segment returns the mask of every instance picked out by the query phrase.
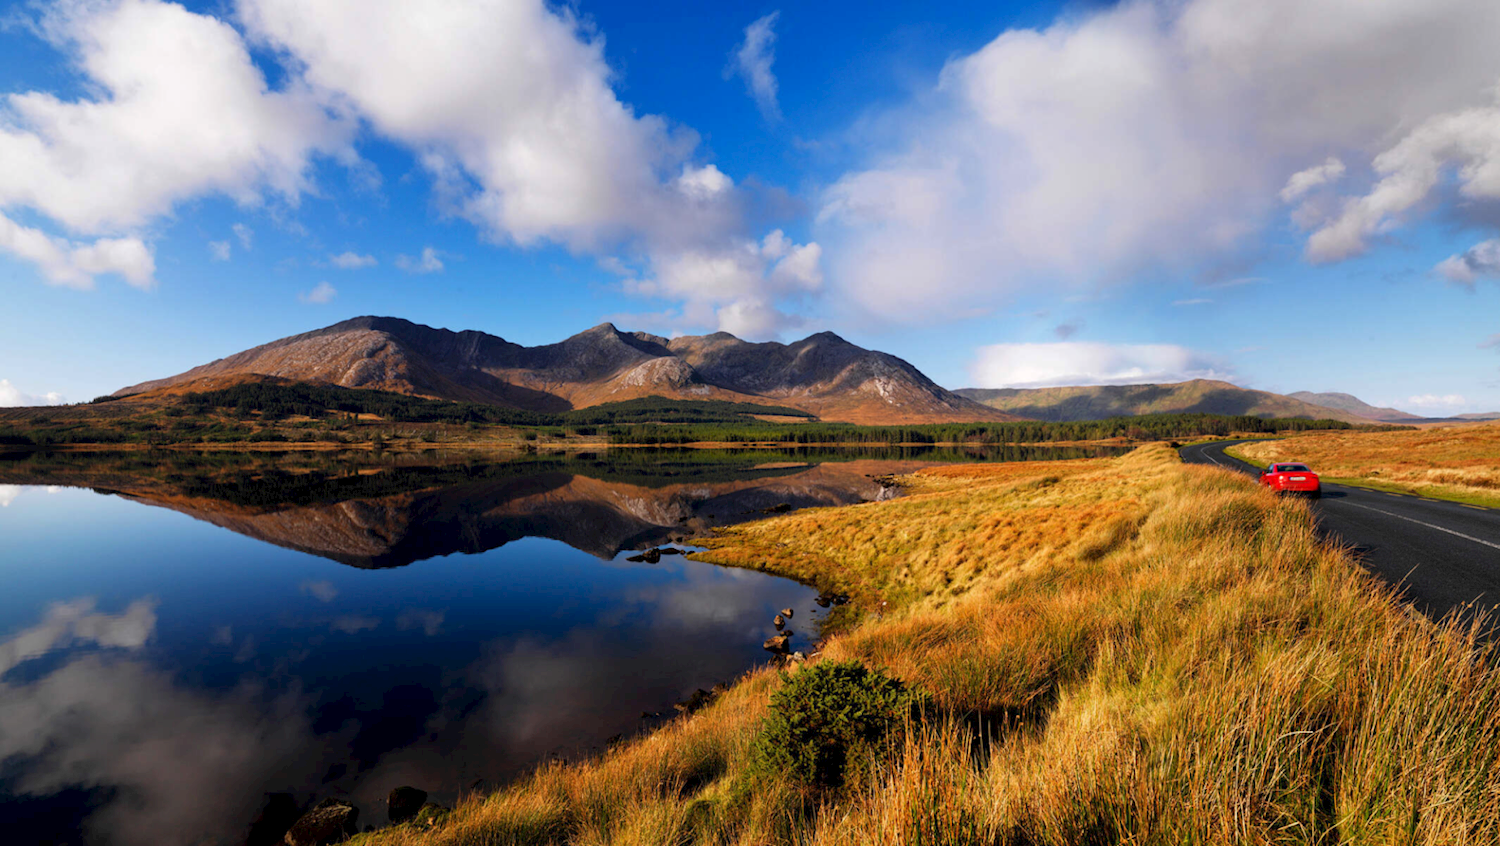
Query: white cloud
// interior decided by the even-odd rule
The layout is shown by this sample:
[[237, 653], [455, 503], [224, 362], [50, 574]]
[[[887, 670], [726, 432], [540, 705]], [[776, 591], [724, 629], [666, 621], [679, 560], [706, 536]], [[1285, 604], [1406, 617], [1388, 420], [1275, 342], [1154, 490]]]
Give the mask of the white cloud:
[[[226, 194], [243, 204], [257, 203], [267, 191], [293, 203], [307, 187], [308, 158], [319, 151], [351, 157], [345, 142], [352, 125], [334, 119], [300, 86], [271, 92], [235, 29], [223, 21], [156, 0], [65, 1], [49, 5], [33, 29], [71, 59], [83, 78], [85, 97], [67, 102], [49, 93], [33, 91], [5, 96], [0, 116], [0, 210], [28, 208], [74, 232], [93, 234], [129, 233], [170, 212], [178, 201], [211, 193]], [[76, 245], [0, 220], [0, 248], [36, 263], [50, 281], [86, 288], [98, 273], [117, 272], [139, 287], [148, 287], [153, 269], [149, 250], [138, 236], [97, 240], [91, 245]]]
[[1117, 345], [1093, 342], [997, 344], [979, 348], [968, 370], [974, 387], [1009, 388], [1178, 382], [1193, 379], [1223, 379], [1229, 376], [1210, 356], [1176, 345]]
[[1314, 189], [1334, 182], [1341, 178], [1345, 172], [1345, 165], [1336, 157], [1330, 157], [1322, 164], [1311, 167], [1293, 174], [1282, 189], [1278, 197], [1285, 203], [1293, 203]]
[[765, 119], [772, 122], [780, 120], [781, 115], [778, 102], [778, 83], [772, 69], [775, 57], [774, 50], [776, 35], [773, 28], [779, 17], [779, 11], [773, 11], [746, 27], [743, 40], [731, 55], [731, 64], [725, 69], [725, 77], [739, 76], [744, 81], [747, 92], [754, 100]]
[[1363, 253], [1370, 239], [1399, 227], [1408, 213], [1432, 193], [1450, 169], [1456, 171], [1459, 194], [1468, 199], [1500, 200], [1500, 106], [1491, 106], [1462, 109], [1430, 117], [1394, 145], [1374, 158], [1372, 166], [1382, 178], [1363, 196], [1346, 201], [1340, 213], [1308, 237], [1306, 254], [1313, 261], [1336, 261]]
[[337, 294], [337, 289], [326, 281], [320, 281], [312, 290], [298, 294], [298, 299], [302, 302], [312, 304], [325, 304], [333, 300]]
[[437, 272], [444, 270], [444, 265], [440, 258], [440, 252], [429, 246], [423, 249], [419, 257], [415, 258], [403, 254], [396, 256], [395, 263], [398, 268], [406, 272], [422, 274]]
[[1500, 333], [1491, 336], [1483, 342], [1480, 343], [1479, 348], [1484, 349], [1500, 349]]
[[243, 249], [250, 250], [253, 244], [253, 230], [242, 223], [236, 223], [231, 226], [232, 231], [240, 243]]
[[251, 30], [290, 53], [301, 66], [301, 77], [331, 100], [353, 106], [380, 133], [423, 152], [422, 163], [440, 179], [452, 177], [455, 210], [490, 229], [495, 236], [527, 246], [547, 238], [580, 250], [598, 247], [621, 235], [660, 223], [667, 192], [663, 173], [679, 171], [698, 139], [692, 133], [675, 133], [661, 117], [637, 116], [613, 92], [601, 40], [590, 38], [566, 7], [550, 8], [540, 0], [450, 2], [436, 5], [389, 0], [338, 0], [309, 4], [293, 0], [243, 0], [239, 14]]
[[1480, 277], [1500, 277], [1500, 239], [1492, 239], [1480, 243], [1461, 254], [1453, 255], [1439, 263], [1433, 270], [1451, 281], [1472, 287]]
[[1329, 0], [1135, 0], [1082, 16], [1067, 16], [1043, 30], [1009, 30], [974, 54], [957, 58], [945, 67], [936, 90], [894, 121], [862, 123], [870, 164], [837, 180], [823, 196], [820, 237], [844, 297], [889, 320], [903, 321], [992, 304], [1042, 283], [1088, 286], [1129, 278], [1145, 268], [1192, 272], [1255, 247], [1251, 239], [1282, 209], [1278, 196], [1293, 175], [1320, 161], [1329, 180], [1328, 156], [1350, 161], [1432, 116], [1467, 107], [1500, 77], [1500, 5], [1484, 0], [1434, 0], [1422, 3], [1355, 3]]
[[334, 255], [330, 255], [328, 261], [332, 266], [341, 269], [349, 270], [366, 268], [376, 266], [378, 262], [373, 255], [362, 255], [349, 251]]
[[92, 288], [96, 276], [111, 273], [119, 275], [136, 288], [149, 289], [154, 285], [155, 262], [150, 248], [137, 238], [101, 238], [91, 242], [75, 242], [48, 235], [40, 230], [20, 225], [0, 213], [0, 252], [8, 253], [36, 265], [50, 283], [86, 290]]
[[7, 507], [19, 497], [22, 491], [22, 487], [18, 485], [0, 485], [0, 507]]
[[62, 395], [56, 392], [50, 392], [40, 395], [33, 395], [24, 393], [7, 379], [0, 379], [0, 407], [28, 407], [65, 404], [66, 400]]
[[691, 165], [685, 165], [681, 174], [676, 180], [677, 187], [684, 195], [697, 200], [712, 200], [733, 188], [732, 180], [711, 163], [700, 168], [696, 168]]
[[[444, 211], [472, 220], [495, 240], [528, 246], [550, 241], [576, 251], [621, 260], [633, 269], [630, 277], [655, 277], [660, 283], [626, 283], [635, 291], [655, 290], [683, 300], [694, 320], [717, 321], [717, 309], [735, 306], [733, 314], [759, 314], [756, 323], [769, 329], [787, 322], [775, 302], [784, 279], [744, 293], [742, 268], [722, 273], [726, 266], [745, 263], [746, 244], [755, 244], [745, 224], [747, 192], [715, 166], [696, 164], [697, 134], [655, 115], [639, 115], [616, 96], [600, 38], [579, 23], [568, 6], [533, 0], [456, 0], [436, 5], [387, 0], [332, 0], [311, 4], [290, 0], [242, 0], [238, 12], [249, 31], [287, 54], [298, 78], [327, 102], [360, 115], [375, 132], [413, 149], [434, 181], [437, 200]], [[441, 268], [436, 252], [397, 260], [398, 268], [429, 273]], [[815, 273], [803, 265], [820, 253], [804, 251], [783, 272], [806, 280]], [[703, 270], [686, 297], [677, 282], [692, 266]]]
[[741, 337], [759, 339], [773, 336], [781, 329], [797, 322], [777, 307], [776, 300], [809, 295], [822, 288], [821, 247], [815, 243], [797, 245], [779, 229], [768, 234], [759, 242], [745, 240], [723, 249], [693, 249], [654, 258], [650, 279], [626, 281], [628, 292], [684, 301], [683, 318], [692, 325], [711, 325]]
[[208, 243], [208, 248], [211, 256], [214, 261], [228, 261], [231, 256], [231, 244], [227, 241], [216, 241]]
[[1463, 395], [1453, 394], [1443, 395], [1425, 394], [1408, 398], [1407, 403], [1412, 406], [1433, 408], [1456, 409], [1469, 405], [1469, 401]]

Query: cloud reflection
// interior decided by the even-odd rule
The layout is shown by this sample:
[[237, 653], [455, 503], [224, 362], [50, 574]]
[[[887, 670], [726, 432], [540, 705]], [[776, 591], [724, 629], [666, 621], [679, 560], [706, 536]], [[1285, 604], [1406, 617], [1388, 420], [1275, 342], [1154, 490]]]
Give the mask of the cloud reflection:
[[8, 789], [20, 795], [47, 796], [73, 788], [104, 788], [112, 797], [88, 816], [86, 840], [131, 846], [167, 846], [217, 841], [230, 826], [253, 816], [266, 784], [307, 776], [291, 772], [313, 747], [305, 698], [290, 693], [268, 701], [259, 689], [246, 685], [223, 695], [189, 690], [176, 684], [170, 674], [125, 656], [150, 642], [157, 624], [157, 600], [148, 596], [131, 602], [121, 614], [97, 613], [95, 599], [86, 597], [49, 605], [41, 622], [0, 642], [0, 676], [22, 663], [65, 648], [96, 647], [126, 651], [81, 655], [33, 681], [0, 683], [0, 761], [8, 761]]
[[92, 646], [110, 648], [139, 649], [150, 639], [157, 622], [157, 600], [147, 597], [132, 602], [121, 615], [95, 613], [96, 600], [90, 596], [66, 602], [53, 603], [49, 606], [41, 623], [0, 642], [0, 677], [26, 660], [40, 657], [57, 649]]

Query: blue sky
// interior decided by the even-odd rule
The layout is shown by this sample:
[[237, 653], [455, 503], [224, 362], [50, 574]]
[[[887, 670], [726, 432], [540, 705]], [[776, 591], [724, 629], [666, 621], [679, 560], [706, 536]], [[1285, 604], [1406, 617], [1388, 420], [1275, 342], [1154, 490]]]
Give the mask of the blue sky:
[[481, 329], [524, 344], [549, 343], [603, 321], [667, 335], [727, 330], [751, 339], [792, 340], [823, 329], [908, 359], [946, 387], [1165, 381], [1209, 375], [1268, 390], [1340, 390], [1425, 415], [1500, 410], [1500, 51], [1500, 8], [1487, 0], [1368, 5], [1304, 0], [1190, 0], [1167, 3], [739, 4], [587, 2], [367, 2], [74, 0], [5, 6], [0, 44], [0, 404], [86, 398], [358, 314], [391, 314], [450, 329]]

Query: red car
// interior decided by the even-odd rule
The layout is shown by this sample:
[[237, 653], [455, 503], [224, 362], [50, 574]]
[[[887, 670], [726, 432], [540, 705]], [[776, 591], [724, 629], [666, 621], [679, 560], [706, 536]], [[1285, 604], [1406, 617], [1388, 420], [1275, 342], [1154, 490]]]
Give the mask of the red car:
[[1260, 474], [1260, 482], [1278, 493], [1285, 494], [1295, 493], [1314, 498], [1321, 498], [1321, 487], [1319, 477], [1305, 464], [1280, 462], [1271, 464]]

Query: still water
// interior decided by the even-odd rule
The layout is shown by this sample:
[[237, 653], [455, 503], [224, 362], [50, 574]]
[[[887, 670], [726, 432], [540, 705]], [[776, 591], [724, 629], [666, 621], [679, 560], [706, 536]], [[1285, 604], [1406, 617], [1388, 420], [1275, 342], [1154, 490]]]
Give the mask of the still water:
[[551, 756], [574, 757], [659, 723], [679, 700], [769, 660], [761, 645], [779, 608], [794, 607], [794, 650], [816, 638], [815, 590], [788, 580], [665, 555], [655, 564], [624, 560], [636, 551], [786, 508], [874, 501], [896, 494], [880, 476], [913, 470], [940, 456], [912, 455], [744, 454], [635, 453], [493, 462], [439, 455], [381, 460], [343, 456], [0, 456], [0, 827], [6, 843], [109, 844], [241, 843], [270, 793], [289, 793], [299, 805], [336, 795], [360, 807], [360, 824], [385, 822], [384, 795], [408, 783], [449, 805], [466, 791], [493, 786]]

